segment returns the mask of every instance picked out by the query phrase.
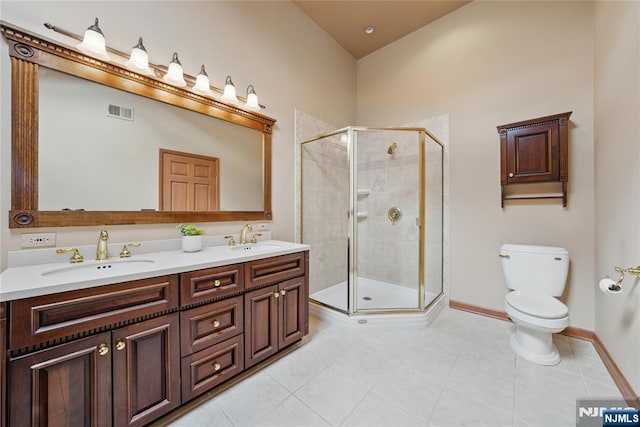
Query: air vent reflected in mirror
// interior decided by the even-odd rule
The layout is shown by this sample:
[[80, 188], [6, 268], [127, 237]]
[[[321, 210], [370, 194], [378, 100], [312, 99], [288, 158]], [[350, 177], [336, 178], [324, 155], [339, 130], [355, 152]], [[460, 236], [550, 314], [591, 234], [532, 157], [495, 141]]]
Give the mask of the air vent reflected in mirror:
[[108, 109], [108, 116], [110, 117], [117, 118], [130, 121], [134, 121], [134, 112], [133, 108], [124, 107], [111, 104], [109, 104]]

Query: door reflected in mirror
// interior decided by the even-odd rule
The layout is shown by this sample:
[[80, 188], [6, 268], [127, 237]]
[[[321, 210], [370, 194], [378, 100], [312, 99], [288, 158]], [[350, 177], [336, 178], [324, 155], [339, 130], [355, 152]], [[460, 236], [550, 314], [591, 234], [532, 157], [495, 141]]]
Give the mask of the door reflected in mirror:
[[[94, 211], [188, 210], [201, 211], [262, 211], [264, 198], [263, 132], [83, 79], [50, 69], [41, 66], [39, 89], [38, 207], [43, 211], [77, 210]], [[207, 200], [207, 204], [194, 204], [192, 208], [182, 209], [187, 203], [185, 198], [179, 208], [168, 209], [172, 203], [163, 202], [163, 194], [161, 150], [217, 159], [215, 183], [205, 187], [192, 180], [191, 190], [174, 183], [175, 194], [186, 197], [189, 191], [201, 191], [198, 200]]]

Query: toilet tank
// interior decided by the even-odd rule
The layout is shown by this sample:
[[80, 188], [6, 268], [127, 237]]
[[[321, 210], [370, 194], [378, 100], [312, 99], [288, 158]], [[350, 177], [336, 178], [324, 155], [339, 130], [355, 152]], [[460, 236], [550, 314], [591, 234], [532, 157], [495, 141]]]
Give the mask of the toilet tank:
[[552, 296], [558, 296], [562, 295], [567, 279], [569, 263], [569, 257], [566, 249], [558, 247], [526, 245], [505, 244], [500, 247], [500, 255], [505, 279], [508, 289], [543, 293]]

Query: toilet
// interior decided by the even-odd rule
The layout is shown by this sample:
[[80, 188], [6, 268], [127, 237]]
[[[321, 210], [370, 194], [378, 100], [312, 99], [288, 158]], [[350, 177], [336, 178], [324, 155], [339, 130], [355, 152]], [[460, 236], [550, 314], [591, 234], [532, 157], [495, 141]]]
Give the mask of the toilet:
[[560, 332], [569, 325], [569, 315], [567, 306], [555, 298], [563, 293], [568, 273], [569, 258], [567, 249], [556, 247], [527, 245], [505, 244], [499, 248], [503, 271], [507, 286], [511, 291], [505, 296], [505, 308], [508, 315], [517, 327], [511, 337], [510, 344], [515, 353], [532, 362], [543, 365], [556, 365], [562, 359], [552, 341], [552, 334]]

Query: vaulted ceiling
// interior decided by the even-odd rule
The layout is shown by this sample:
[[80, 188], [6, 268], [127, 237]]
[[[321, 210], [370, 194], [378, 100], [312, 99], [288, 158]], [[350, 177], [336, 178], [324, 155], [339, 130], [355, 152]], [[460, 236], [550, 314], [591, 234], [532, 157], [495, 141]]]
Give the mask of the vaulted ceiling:
[[[292, 2], [298, 7], [351, 54], [354, 58], [358, 59], [382, 47], [395, 41], [470, 2], [470, 0], [463, 1], [334, 1], [298, 0]], [[372, 27], [374, 31], [370, 34], [365, 33], [365, 27]]]

